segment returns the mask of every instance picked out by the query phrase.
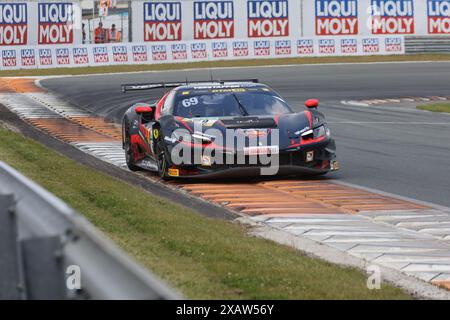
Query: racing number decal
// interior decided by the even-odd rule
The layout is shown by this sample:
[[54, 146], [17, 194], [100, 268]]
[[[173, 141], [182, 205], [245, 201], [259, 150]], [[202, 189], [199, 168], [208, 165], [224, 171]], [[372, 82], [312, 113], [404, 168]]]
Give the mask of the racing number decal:
[[187, 108], [193, 106], [197, 105], [199, 103], [198, 99], [199, 98], [193, 97], [189, 99], [186, 99], [182, 100], [182, 105]]

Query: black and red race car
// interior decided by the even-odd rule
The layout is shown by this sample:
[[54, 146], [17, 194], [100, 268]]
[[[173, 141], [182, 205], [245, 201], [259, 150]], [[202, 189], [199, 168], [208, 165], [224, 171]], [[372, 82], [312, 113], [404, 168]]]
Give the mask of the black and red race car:
[[336, 148], [323, 114], [317, 110], [318, 101], [314, 99], [308, 100], [304, 111], [297, 113], [273, 90], [255, 80], [240, 80], [238, 81], [215, 81], [188, 83], [166, 83], [132, 84], [122, 86], [123, 92], [161, 88], [170, 89], [162, 98], [153, 103], [137, 103], [129, 108], [123, 118], [123, 147], [125, 151], [128, 168], [133, 171], [144, 169], [157, 172], [161, 178], [218, 177], [235, 177], [259, 175], [321, 174], [340, 169], [335, 153]]

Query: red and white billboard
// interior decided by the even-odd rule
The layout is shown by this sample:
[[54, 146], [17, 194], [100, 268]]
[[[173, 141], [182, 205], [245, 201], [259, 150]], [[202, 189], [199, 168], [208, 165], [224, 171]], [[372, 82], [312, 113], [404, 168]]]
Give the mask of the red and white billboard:
[[176, 41], [182, 39], [182, 20], [181, 2], [144, 2], [143, 6], [144, 24], [144, 41]]
[[315, 0], [316, 30], [316, 35], [324, 35], [328, 36], [337, 35], [358, 35], [358, 0]]
[[285, 37], [289, 36], [289, 5], [287, 0], [247, 0], [248, 37], [251, 38], [274, 37]]
[[28, 30], [27, 3], [0, 3], [0, 46], [19, 45], [26, 45], [28, 37]]
[[73, 13], [74, 11], [72, 3], [56, 3], [53, 2], [49, 3], [38, 3], [38, 44], [70, 44], [74, 42], [74, 34], [73, 27], [74, 17]]
[[233, 1], [194, 1], [193, 5], [194, 21], [194, 39], [215, 39], [234, 38], [234, 5]]

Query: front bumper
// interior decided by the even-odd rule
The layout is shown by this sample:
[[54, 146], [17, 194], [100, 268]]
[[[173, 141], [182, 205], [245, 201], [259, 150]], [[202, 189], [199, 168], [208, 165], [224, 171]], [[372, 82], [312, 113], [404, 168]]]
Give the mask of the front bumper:
[[[268, 164], [265, 163], [251, 162], [249, 158], [245, 159], [244, 163], [236, 161], [232, 163], [243, 163], [241, 164], [214, 164], [209, 166], [203, 165], [190, 165], [172, 166], [168, 176], [175, 178], [193, 178], [197, 179], [206, 178], [237, 178], [242, 177], [271, 176], [302, 175], [317, 175], [339, 170], [339, 163], [336, 159], [336, 149], [334, 140], [330, 139], [329, 140], [314, 144], [293, 148], [288, 148], [281, 151], [276, 160]], [[312, 159], [307, 156], [313, 154]], [[233, 160], [237, 160], [237, 155]]]

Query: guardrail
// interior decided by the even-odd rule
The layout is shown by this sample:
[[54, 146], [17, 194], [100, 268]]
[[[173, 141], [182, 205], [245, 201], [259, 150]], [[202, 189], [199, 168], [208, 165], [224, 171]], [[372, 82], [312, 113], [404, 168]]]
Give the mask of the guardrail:
[[406, 54], [423, 53], [450, 53], [450, 36], [421, 36], [419, 37], [415, 36], [413, 37], [405, 37], [405, 50]]
[[0, 161], [0, 299], [125, 299], [180, 299], [180, 297], [154, 276], [127, 256], [82, 216], [57, 198], [4, 163]]

